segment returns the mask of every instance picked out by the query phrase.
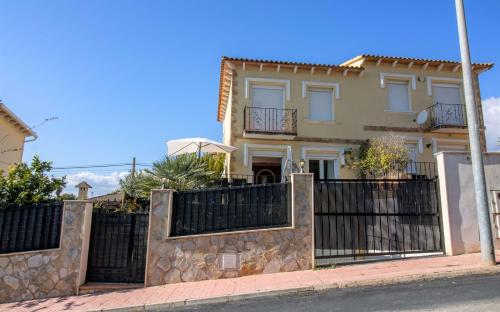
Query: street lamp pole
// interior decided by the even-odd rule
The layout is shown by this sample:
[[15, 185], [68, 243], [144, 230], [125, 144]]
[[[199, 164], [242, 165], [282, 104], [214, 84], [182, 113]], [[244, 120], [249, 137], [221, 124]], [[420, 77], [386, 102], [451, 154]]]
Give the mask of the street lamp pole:
[[495, 256], [488, 205], [487, 192], [480, 140], [480, 132], [478, 122], [476, 105], [473, 84], [473, 80], [467, 31], [463, 0], [455, 0], [456, 11], [460, 46], [464, 88], [470, 145], [473, 179], [474, 183], [476, 207], [478, 219], [482, 260], [483, 264], [488, 265], [496, 265]]

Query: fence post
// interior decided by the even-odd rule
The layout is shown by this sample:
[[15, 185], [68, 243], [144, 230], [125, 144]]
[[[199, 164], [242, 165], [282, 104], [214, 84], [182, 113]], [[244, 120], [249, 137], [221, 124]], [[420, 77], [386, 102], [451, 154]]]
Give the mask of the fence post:
[[292, 201], [292, 207], [291, 211], [292, 217], [292, 226], [295, 228], [299, 226], [304, 227], [309, 229], [309, 233], [305, 234], [310, 236], [311, 251], [310, 252], [311, 259], [310, 257], [311, 268], [313, 268], [315, 262], [314, 219], [314, 174], [310, 173], [291, 173]]
[[173, 199], [173, 194], [176, 190], [168, 189], [156, 189], [151, 191], [150, 203], [149, 222], [146, 260], [145, 277], [145, 281], [144, 283], [145, 287], [153, 285], [159, 285], [158, 281], [154, 281], [155, 275], [155, 270], [151, 267], [156, 261], [159, 256], [156, 252], [160, 244], [169, 237], [170, 233]]
[[86, 202], [84, 208], [84, 212], [81, 237], [82, 242], [81, 251], [80, 263], [79, 274], [77, 281], [76, 295], [78, 295], [79, 291], [79, 287], [85, 283], [88, 261], [89, 247], [90, 241], [91, 227], [93, 207], [93, 202]]

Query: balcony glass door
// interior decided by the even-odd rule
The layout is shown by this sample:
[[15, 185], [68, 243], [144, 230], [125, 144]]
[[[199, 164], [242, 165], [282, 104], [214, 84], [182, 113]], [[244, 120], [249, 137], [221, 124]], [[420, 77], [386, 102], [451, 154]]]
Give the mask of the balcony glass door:
[[254, 86], [252, 89], [252, 106], [250, 109], [250, 126], [252, 130], [275, 132], [285, 130], [285, 123], [286, 125], [284, 108], [285, 98], [285, 91], [283, 87], [275, 86]]
[[436, 108], [436, 117], [441, 125], [465, 125], [465, 116], [461, 99], [460, 90], [459, 85], [445, 84], [433, 84], [433, 90], [434, 100], [437, 105]]

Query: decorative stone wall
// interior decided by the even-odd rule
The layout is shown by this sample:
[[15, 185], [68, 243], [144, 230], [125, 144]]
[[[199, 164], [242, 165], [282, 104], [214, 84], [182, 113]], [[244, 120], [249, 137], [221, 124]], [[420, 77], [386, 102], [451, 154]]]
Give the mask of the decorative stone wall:
[[82, 254], [82, 247], [85, 241], [88, 245], [88, 238], [92, 208], [92, 204], [82, 201], [65, 201], [64, 206], [61, 233], [61, 243], [59, 248], [54, 249], [6, 254], [0, 254], [0, 302], [6, 302], [36, 299], [76, 294], [84, 278], [80, 268], [82, 257], [86, 263], [85, 247]]
[[[313, 176], [309, 174], [292, 174], [292, 226], [284, 228], [267, 229], [181, 237], [169, 237], [171, 208], [173, 190], [152, 190], [146, 274], [146, 286], [152, 286], [173, 283], [235, 277], [256, 274], [312, 269], [313, 265]], [[235, 268], [229, 269], [222, 269], [221, 263], [224, 253], [236, 258]]]

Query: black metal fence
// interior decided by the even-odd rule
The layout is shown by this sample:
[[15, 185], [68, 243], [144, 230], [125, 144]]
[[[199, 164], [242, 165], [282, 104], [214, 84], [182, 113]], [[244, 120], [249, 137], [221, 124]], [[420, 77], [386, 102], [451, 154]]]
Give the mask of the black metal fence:
[[380, 172], [364, 172], [363, 179], [376, 179], [380, 178], [395, 179], [433, 179], [437, 177], [437, 171], [435, 162], [411, 162], [404, 166], [392, 165], [388, 170]]
[[223, 174], [218, 177], [212, 181], [212, 183], [207, 187], [217, 187], [242, 186], [258, 184], [269, 184], [274, 183], [289, 182], [289, 176], [273, 175], [259, 175], [237, 174]]
[[250, 107], [244, 107], [244, 129], [246, 132], [283, 134], [292, 135], [297, 135], [297, 109], [280, 109], [272, 108]]
[[91, 235], [89, 250], [87, 273], [86, 278], [86, 282], [131, 283], [139, 283], [144, 282], [146, 259], [149, 218], [149, 212], [128, 213], [94, 208], [92, 216]]
[[0, 253], [6, 253], [58, 248], [60, 244], [60, 238], [62, 219], [63, 203], [52, 203], [35, 205], [19, 206], [12, 206], [5, 208], [0, 208]]
[[467, 123], [465, 105], [461, 104], [436, 103], [432, 106], [428, 108], [429, 115], [430, 119], [430, 128], [453, 127], [466, 127]]
[[315, 226], [315, 242], [316, 258], [354, 257], [355, 259], [368, 256], [433, 252], [442, 251], [443, 246], [441, 240], [440, 217], [437, 190], [437, 180], [336, 180], [315, 182], [314, 192]]
[[289, 183], [278, 183], [272, 184], [252, 185], [214, 189], [175, 192], [173, 202], [171, 236], [178, 236], [220, 232], [273, 227], [286, 226], [290, 224], [289, 201]]

